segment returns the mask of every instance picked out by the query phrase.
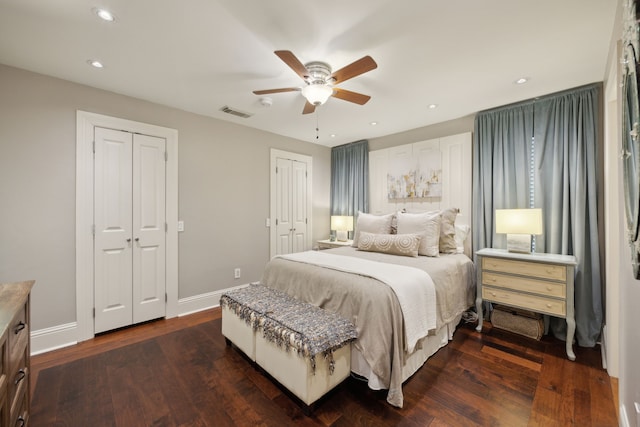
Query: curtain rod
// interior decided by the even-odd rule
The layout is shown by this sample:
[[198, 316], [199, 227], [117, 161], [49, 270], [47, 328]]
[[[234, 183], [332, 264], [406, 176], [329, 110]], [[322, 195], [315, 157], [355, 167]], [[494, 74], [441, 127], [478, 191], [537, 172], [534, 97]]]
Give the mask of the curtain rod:
[[595, 82], [589, 84], [544, 95], [526, 100], [513, 103], [489, 109], [480, 111], [476, 115], [495, 112], [506, 109], [517, 107], [523, 107], [535, 104], [535, 102], [540, 101], [551, 99], [557, 97], [563, 96], [571, 93], [575, 93], [583, 91], [588, 90], [602, 86], [602, 82]]

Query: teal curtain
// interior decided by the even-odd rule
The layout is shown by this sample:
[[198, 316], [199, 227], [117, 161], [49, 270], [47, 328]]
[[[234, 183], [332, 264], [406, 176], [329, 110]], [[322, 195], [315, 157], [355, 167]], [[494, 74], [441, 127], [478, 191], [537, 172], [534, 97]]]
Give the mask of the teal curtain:
[[529, 157], [531, 140], [533, 129], [533, 103], [519, 105], [506, 107], [480, 113], [476, 116], [474, 128], [473, 185], [473, 216], [474, 224], [472, 235], [474, 251], [487, 247], [506, 247], [506, 236], [494, 232], [494, 213], [496, 209], [517, 208], [529, 208]]
[[[597, 152], [599, 131], [598, 126], [600, 84], [537, 100], [535, 107], [535, 125], [536, 203], [543, 211], [544, 235], [537, 237], [537, 246], [541, 252], [576, 255], [578, 262], [575, 287], [576, 340], [580, 346], [591, 347], [595, 345], [600, 334], [603, 320], [603, 310], [598, 223], [598, 200], [597, 183], [598, 175]], [[566, 323], [552, 318], [551, 327], [556, 336], [564, 339], [566, 335]]]
[[[594, 347], [601, 332], [603, 317], [602, 285], [600, 270], [600, 257], [597, 179], [599, 172], [597, 161], [599, 110], [601, 84], [596, 84], [481, 113], [476, 116], [474, 142], [474, 171], [473, 230], [474, 250], [486, 247], [505, 247], [504, 237], [496, 236], [494, 229], [494, 209], [537, 207], [543, 210], [544, 235], [536, 237], [537, 252], [575, 255], [578, 261], [575, 288], [576, 340], [580, 346]], [[552, 319], [551, 328], [556, 337], [566, 339], [566, 321]]]
[[347, 215], [356, 217], [358, 211], [369, 212], [369, 149], [367, 140], [360, 141], [335, 147], [331, 151], [331, 186], [330, 211], [331, 215]]

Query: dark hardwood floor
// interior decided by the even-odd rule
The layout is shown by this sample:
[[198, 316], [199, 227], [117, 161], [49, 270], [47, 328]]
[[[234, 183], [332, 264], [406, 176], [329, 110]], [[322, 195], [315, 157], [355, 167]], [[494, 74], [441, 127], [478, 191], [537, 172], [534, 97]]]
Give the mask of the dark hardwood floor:
[[403, 387], [405, 398], [404, 409], [394, 408], [385, 402], [385, 393], [370, 391], [364, 383], [350, 377], [324, 398], [308, 418], [300, 407], [269, 378], [245, 359], [236, 348], [227, 346], [220, 331], [220, 309], [214, 309], [180, 318], [156, 321], [102, 335], [74, 346], [32, 357], [32, 426], [288, 426], [572, 426], [618, 426], [617, 411], [611, 380], [601, 365], [599, 349], [576, 348], [577, 362], [566, 360], [564, 343], [546, 336], [539, 342], [495, 329], [485, 322], [484, 334], [477, 333], [471, 325], [460, 325], [451, 343], [433, 356]]

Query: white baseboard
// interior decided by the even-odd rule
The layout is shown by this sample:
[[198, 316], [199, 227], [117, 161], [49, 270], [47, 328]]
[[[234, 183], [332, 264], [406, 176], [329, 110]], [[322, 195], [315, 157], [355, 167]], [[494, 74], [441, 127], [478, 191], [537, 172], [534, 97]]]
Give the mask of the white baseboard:
[[180, 299], [178, 302], [178, 316], [182, 316], [192, 314], [201, 311], [219, 306], [221, 296], [224, 293], [231, 290], [241, 288], [248, 286], [247, 284], [237, 286], [221, 290]]
[[[74, 345], [78, 343], [78, 326], [76, 322], [60, 325], [31, 332], [31, 355], [35, 355]], [[249, 286], [245, 284], [225, 289], [181, 299], [178, 302], [178, 315], [179, 317], [191, 314], [219, 306], [220, 297], [226, 292], [231, 290]]]
[[77, 344], [77, 323], [75, 322], [65, 324], [38, 330], [31, 332], [31, 355], [36, 355], [72, 345]]

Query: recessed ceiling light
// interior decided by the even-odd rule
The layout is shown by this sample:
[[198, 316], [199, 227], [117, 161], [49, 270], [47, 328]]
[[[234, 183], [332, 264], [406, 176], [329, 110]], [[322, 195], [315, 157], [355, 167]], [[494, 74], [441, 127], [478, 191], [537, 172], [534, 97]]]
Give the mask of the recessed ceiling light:
[[113, 22], [115, 21], [115, 17], [112, 13], [105, 9], [98, 8], [94, 8], [94, 13], [103, 20], [109, 22]]
[[100, 61], [96, 60], [88, 60], [87, 63], [93, 67], [95, 68], [99, 68], [100, 69], [104, 67], [104, 66]]
[[370, 122], [370, 125], [374, 126], [378, 124], [379, 123], [375, 121], [371, 121], [373, 122]]
[[330, 136], [331, 138], [335, 138], [336, 136], [336, 134], [331, 134]]
[[526, 83], [530, 80], [528, 79], [530, 78], [524, 77], [517, 79], [514, 83], [519, 85], [522, 84]]
[[435, 109], [439, 106], [436, 104], [431, 104], [427, 107], [430, 109]]

